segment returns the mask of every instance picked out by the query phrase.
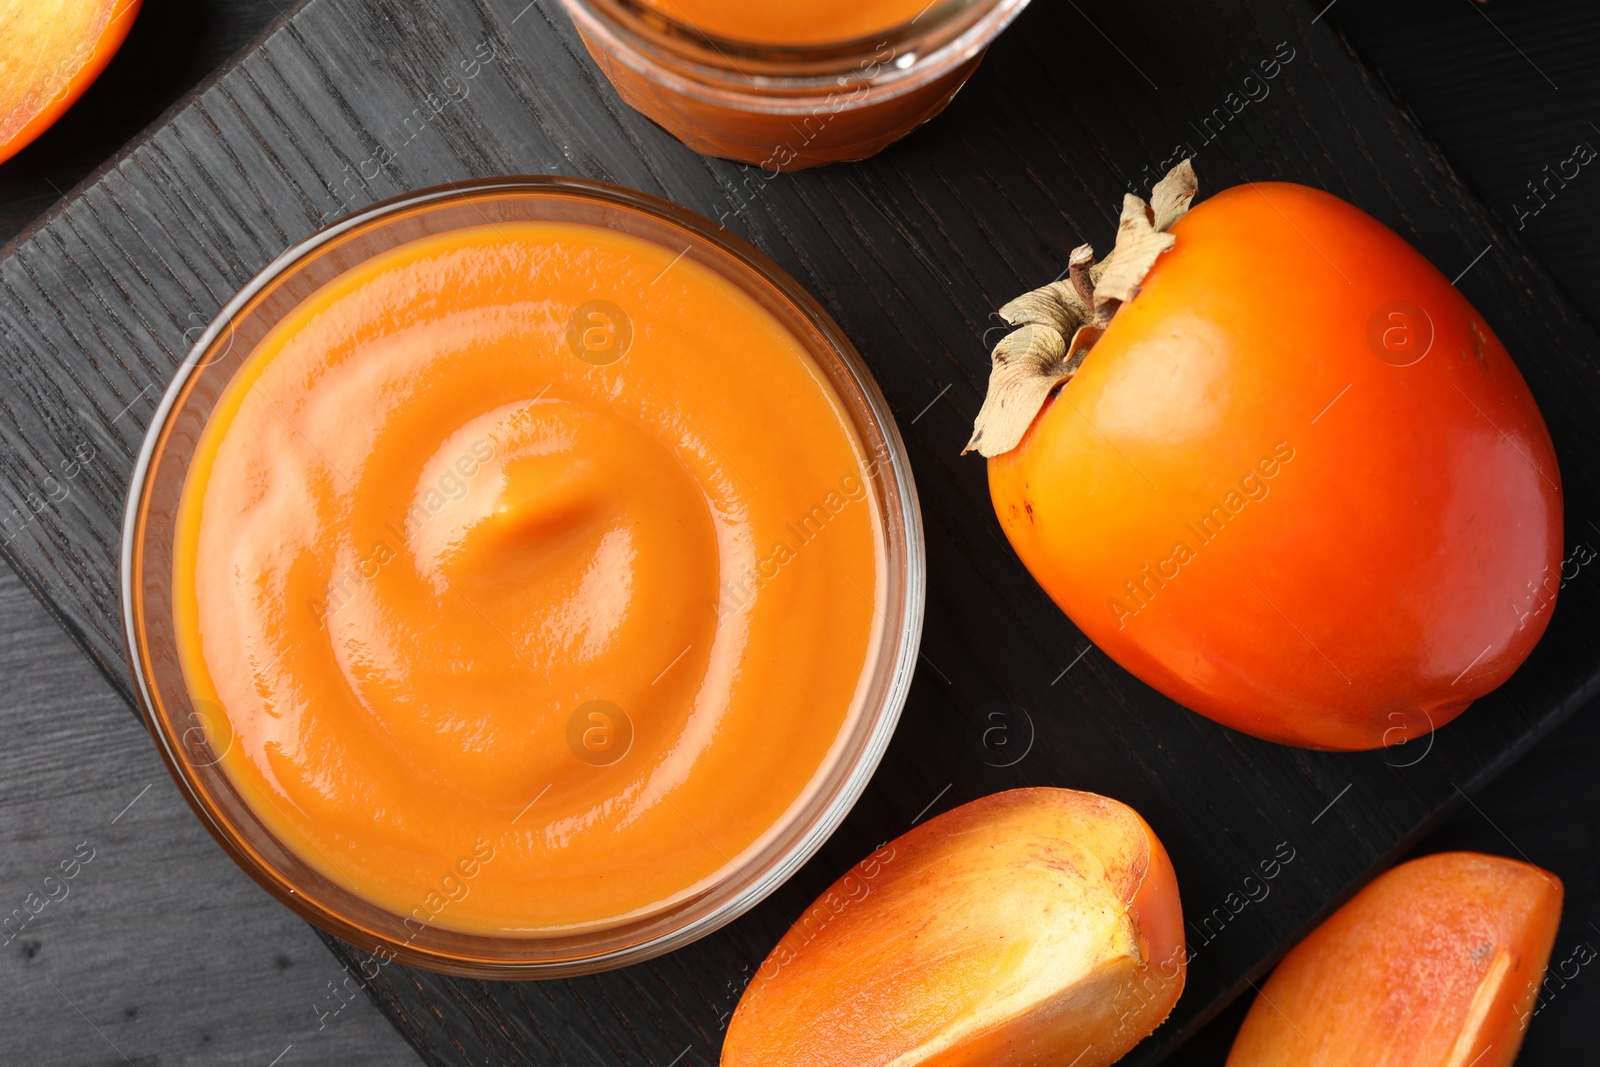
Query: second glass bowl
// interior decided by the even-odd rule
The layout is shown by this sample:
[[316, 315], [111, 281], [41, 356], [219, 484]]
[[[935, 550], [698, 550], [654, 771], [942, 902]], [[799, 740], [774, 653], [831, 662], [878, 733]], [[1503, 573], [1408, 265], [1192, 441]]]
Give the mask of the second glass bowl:
[[1026, 7], [1028, 0], [934, 0], [918, 18], [869, 37], [829, 44], [784, 46], [717, 37], [633, 0], [562, 0], [594, 59], [628, 105], [654, 121], [698, 153], [749, 163], [772, 173], [870, 157], [942, 112], [978, 67], [989, 45]]

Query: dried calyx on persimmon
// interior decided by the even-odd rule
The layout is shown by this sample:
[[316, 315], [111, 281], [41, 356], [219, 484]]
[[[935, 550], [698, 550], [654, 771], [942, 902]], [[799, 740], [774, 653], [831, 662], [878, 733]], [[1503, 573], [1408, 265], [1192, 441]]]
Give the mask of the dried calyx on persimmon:
[[1106, 258], [1096, 263], [1093, 246], [1081, 243], [1069, 256], [1067, 281], [1053, 281], [1004, 305], [998, 315], [1015, 329], [995, 346], [987, 396], [963, 454], [974, 451], [987, 458], [1015, 449], [1054, 388], [1073, 375], [1124, 302], [1133, 299], [1157, 258], [1177, 243], [1169, 229], [1186, 214], [1199, 188], [1191, 162], [1186, 159], [1173, 168], [1153, 189], [1150, 203], [1126, 193], [1114, 247]]

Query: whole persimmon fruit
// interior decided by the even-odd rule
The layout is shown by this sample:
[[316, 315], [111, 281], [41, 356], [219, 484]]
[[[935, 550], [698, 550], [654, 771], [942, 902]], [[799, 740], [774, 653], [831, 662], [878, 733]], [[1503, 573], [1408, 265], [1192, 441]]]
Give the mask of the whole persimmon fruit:
[[992, 501], [1005, 532], [1026, 567], [1091, 641], [1139, 678], [1196, 712], [1257, 737], [1312, 748], [1358, 750], [1402, 743], [1446, 723], [1509, 677], [1536, 644], [1551, 617], [1561, 561], [1562, 491], [1553, 444], [1526, 383], [1486, 321], [1438, 270], [1392, 231], [1350, 204], [1319, 190], [1274, 181], [1231, 188], [1190, 209], [1195, 177], [1185, 162], [1156, 188], [1151, 204], [1127, 197], [1115, 252], [1097, 265], [1087, 245], [1074, 252], [1070, 277], [1008, 304], [1001, 315], [1020, 328], [996, 348], [988, 398], [969, 447], [987, 455]]
[[0, 162], [10, 158], [52, 125], [75, 102], [102, 71], [123, 42], [140, 7], [142, 0], [0, 0], [0, 115]]

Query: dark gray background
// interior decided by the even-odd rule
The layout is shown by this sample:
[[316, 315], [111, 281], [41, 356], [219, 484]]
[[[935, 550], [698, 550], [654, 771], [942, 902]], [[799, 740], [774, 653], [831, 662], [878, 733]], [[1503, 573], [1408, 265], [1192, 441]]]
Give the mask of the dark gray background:
[[[383, 1064], [417, 1062], [402, 1041], [359, 992], [331, 1016], [340, 970], [305, 925], [266, 897], [219, 852], [183, 805], [147, 739], [113, 692], [13, 574], [0, 572], [0, 874], [0, 914], [7, 913], [81, 844], [95, 850], [61, 902], [49, 904], [24, 933], [0, 949], [0, 1062], [40, 1064]], [[1569, 155], [1578, 140], [1600, 145], [1600, 11], [1591, 3], [1479, 4], [1469, 0], [1413, 0], [1403, 10], [1379, 0], [1339, 0], [1326, 12], [1469, 179], [1482, 199], [1526, 240], [1593, 324], [1600, 324], [1600, 176], [1586, 171], [1535, 217], [1522, 218], [1533, 202], [1524, 184]], [[16, 233], [276, 18], [289, 0], [148, 0], [124, 48], [95, 88], [40, 141], [0, 168], [0, 238]], [[1600, 789], [1590, 769], [1600, 751], [1600, 721], [1586, 711], [1560, 729], [1428, 839], [1420, 851], [1467, 847], [1527, 858], [1560, 874], [1568, 886], [1567, 914], [1555, 949], [1560, 960], [1582, 941], [1600, 946], [1600, 902], [1589, 829]], [[1521, 1064], [1564, 1064], [1591, 1059], [1586, 1021], [1600, 1004], [1600, 980], [1586, 971], [1550, 996], [1530, 1035]], [[1245, 1006], [1242, 1002], [1167, 1062], [1220, 1065]]]

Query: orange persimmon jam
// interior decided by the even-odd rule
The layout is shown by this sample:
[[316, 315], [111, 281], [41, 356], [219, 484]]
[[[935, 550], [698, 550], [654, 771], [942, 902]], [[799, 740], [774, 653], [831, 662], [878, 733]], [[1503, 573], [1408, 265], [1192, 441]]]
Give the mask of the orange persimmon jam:
[[782, 3], [741, 0], [640, 0], [644, 5], [710, 36], [766, 44], [793, 45], [824, 44], [859, 39], [910, 23], [931, 8], [930, 0], [786, 0]]
[[183, 487], [174, 552], [174, 619], [183, 676], [195, 705], [219, 708], [229, 738], [220, 767], [257, 817], [308, 865], [373, 905], [465, 933], [545, 938], [618, 926], [692, 898], [756, 852], [813, 790], [861, 708], [880, 636], [873, 620], [887, 594], [882, 525], [865, 450], [826, 376], [784, 324], [725, 276], [670, 247], [587, 223], [542, 221], [473, 226], [407, 242], [339, 275], [295, 308], [251, 350], [208, 419]]

